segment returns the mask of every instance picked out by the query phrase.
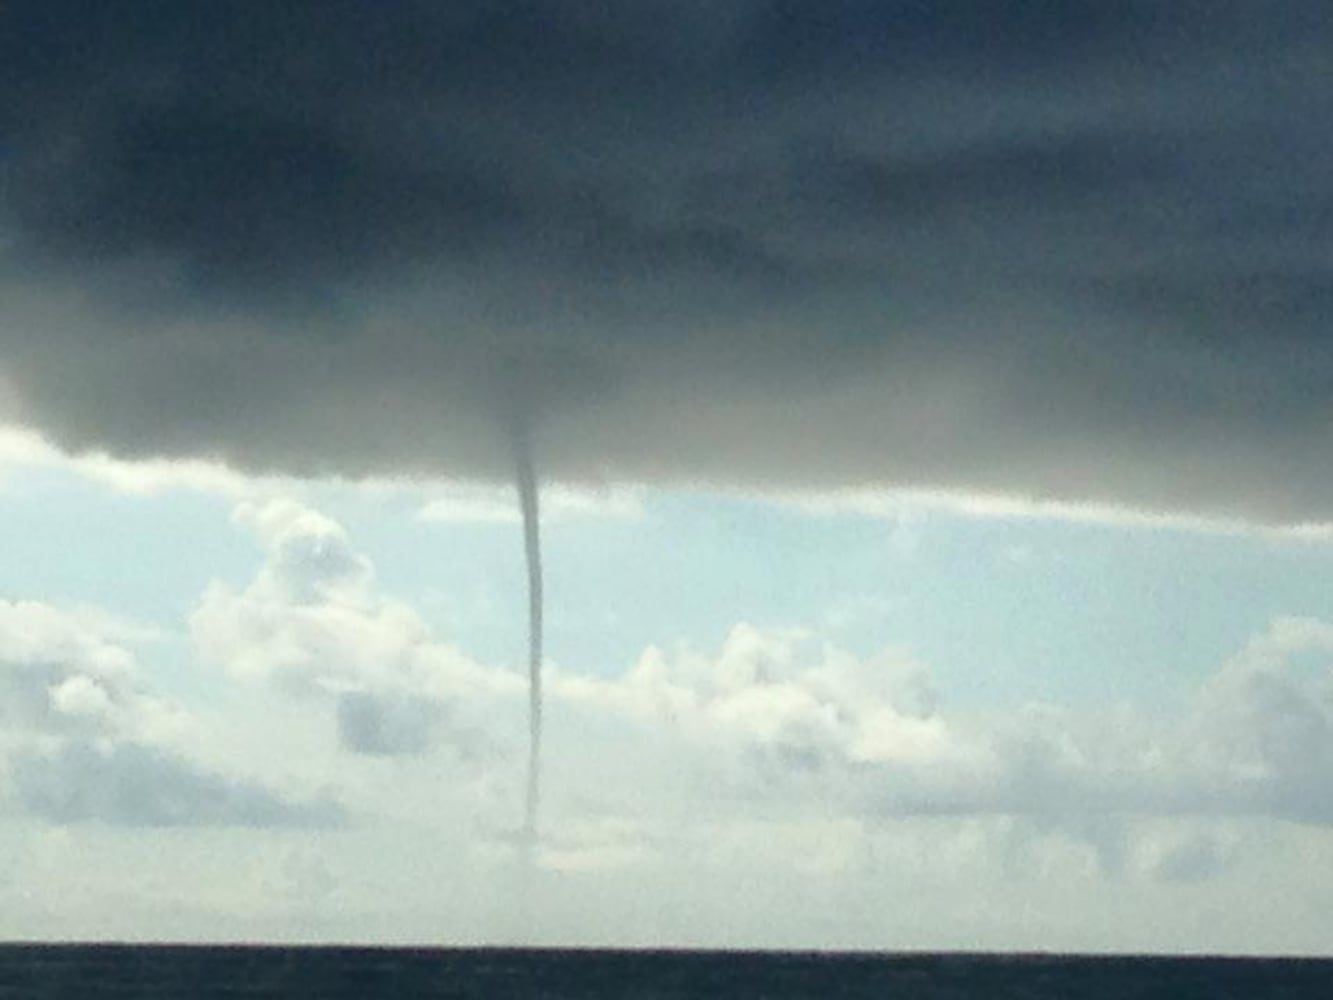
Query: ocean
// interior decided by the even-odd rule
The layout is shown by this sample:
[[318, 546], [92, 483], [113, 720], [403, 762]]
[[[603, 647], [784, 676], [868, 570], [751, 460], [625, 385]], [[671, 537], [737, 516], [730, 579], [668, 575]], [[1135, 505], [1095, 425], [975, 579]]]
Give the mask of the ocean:
[[0, 998], [156, 997], [173, 999], [254, 997], [301, 998], [444, 998], [674, 1000], [678, 998], [783, 998], [943, 1000], [947, 998], [1062, 998], [1189, 1000], [1193, 998], [1333, 998], [1333, 960], [971, 955], [889, 955], [740, 952], [255, 947], [0, 944]]

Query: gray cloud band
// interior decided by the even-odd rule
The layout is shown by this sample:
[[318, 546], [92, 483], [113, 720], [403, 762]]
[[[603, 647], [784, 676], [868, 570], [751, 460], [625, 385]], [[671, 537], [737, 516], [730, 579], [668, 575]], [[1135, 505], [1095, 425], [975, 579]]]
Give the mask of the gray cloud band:
[[881, 2], [632, 3], [586, 9], [556, 2], [356, 5], [180, 3], [134, 7], [18, 0], [0, 13], [0, 387], [0, 414], [35, 424], [65, 446], [136, 455], [217, 455], [242, 467], [353, 474], [437, 471], [500, 479], [513, 468], [507, 428], [517, 405], [533, 415], [533, 446], [548, 474], [781, 486], [879, 484], [990, 491], [1289, 521], [1330, 517], [1331, 479], [1323, 455], [1333, 371], [1333, 188], [1327, 180], [1333, 88], [1324, 69], [1333, 31], [1317, 4], [916, 4]]

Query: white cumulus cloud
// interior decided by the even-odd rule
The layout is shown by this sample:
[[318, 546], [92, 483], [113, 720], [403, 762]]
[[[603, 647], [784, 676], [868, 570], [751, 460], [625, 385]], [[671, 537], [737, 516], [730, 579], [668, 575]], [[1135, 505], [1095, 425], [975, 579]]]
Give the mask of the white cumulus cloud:
[[374, 755], [417, 754], [429, 749], [437, 737], [464, 741], [467, 725], [454, 717], [456, 707], [474, 711], [489, 700], [509, 698], [522, 690], [523, 681], [508, 672], [484, 667], [436, 637], [412, 607], [379, 593], [370, 561], [355, 550], [342, 527], [324, 515], [288, 499], [238, 506], [234, 520], [255, 533], [265, 548], [265, 560], [252, 582], [240, 591], [216, 582], [206, 592], [189, 620], [195, 648], [202, 659], [236, 676], [266, 683], [296, 696], [330, 703], [344, 749]]
[[0, 601], [0, 720], [5, 724], [0, 747], [11, 807], [53, 823], [97, 822], [130, 826], [235, 825], [326, 825], [338, 822], [342, 812], [333, 801], [290, 801], [252, 780], [221, 773], [194, 760], [187, 747], [196, 724], [187, 712], [150, 692], [141, 681], [132, 643], [145, 637], [145, 631], [90, 609], [65, 609], [41, 603]]

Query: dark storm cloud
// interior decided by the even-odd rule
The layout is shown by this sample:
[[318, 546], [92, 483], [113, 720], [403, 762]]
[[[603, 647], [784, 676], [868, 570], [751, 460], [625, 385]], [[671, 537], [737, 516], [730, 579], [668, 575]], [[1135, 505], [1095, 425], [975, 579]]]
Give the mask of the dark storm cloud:
[[1333, 186], [1329, 182], [1333, 25], [1317, 3], [1159, 3], [657, 2], [101, 4], [16, 1], [0, 12], [0, 277], [1, 414], [34, 422], [66, 446], [138, 454], [212, 454], [244, 466], [352, 473], [441, 471], [506, 476], [515, 407], [529, 414], [541, 473], [781, 485], [876, 483], [984, 490], [1288, 519], [1329, 517], [1332, 480], [1322, 459], [1333, 375]]

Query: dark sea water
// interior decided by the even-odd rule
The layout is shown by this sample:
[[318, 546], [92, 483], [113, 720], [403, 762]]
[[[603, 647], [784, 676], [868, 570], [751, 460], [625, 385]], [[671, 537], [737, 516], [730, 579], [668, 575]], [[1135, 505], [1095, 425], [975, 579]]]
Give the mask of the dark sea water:
[[1333, 998], [1333, 961], [1287, 960], [950, 955], [840, 955], [749, 953], [236, 947], [0, 945], [0, 998], [195, 997], [500, 998], [739, 998], [925, 998], [1158, 998], [1174, 1000], [1193, 998]]

